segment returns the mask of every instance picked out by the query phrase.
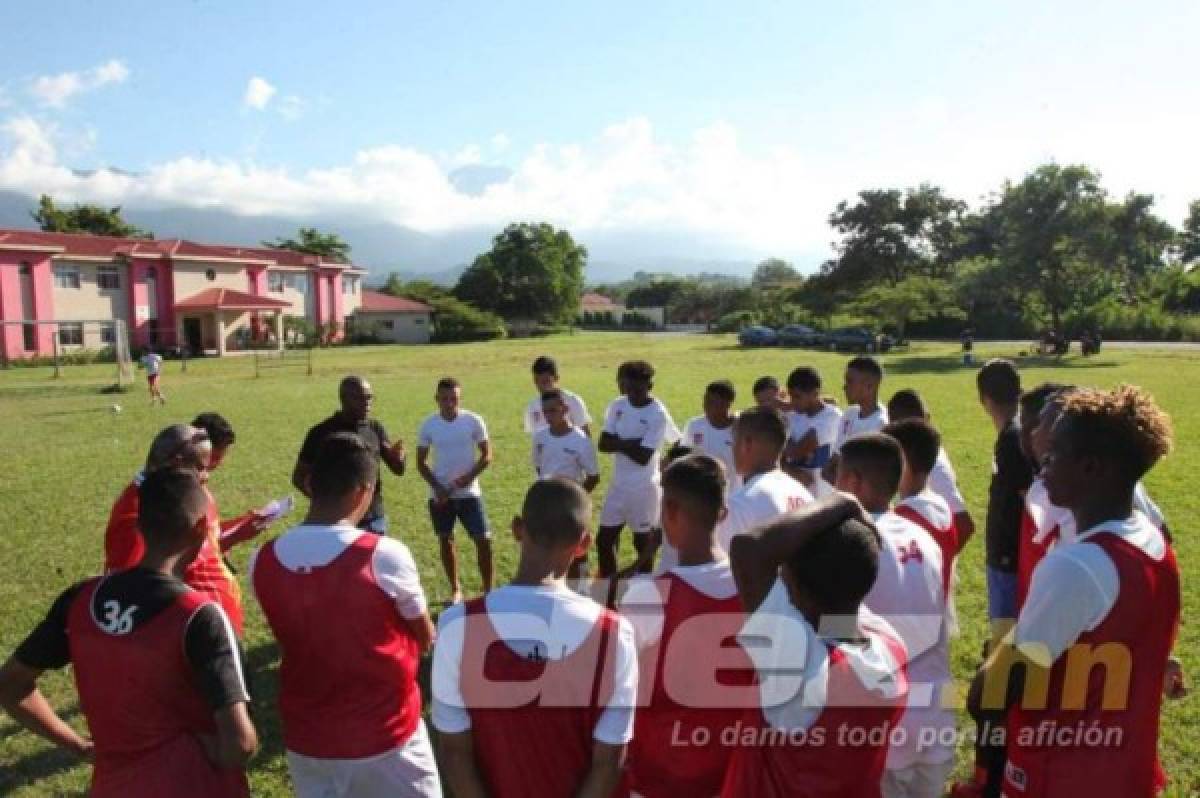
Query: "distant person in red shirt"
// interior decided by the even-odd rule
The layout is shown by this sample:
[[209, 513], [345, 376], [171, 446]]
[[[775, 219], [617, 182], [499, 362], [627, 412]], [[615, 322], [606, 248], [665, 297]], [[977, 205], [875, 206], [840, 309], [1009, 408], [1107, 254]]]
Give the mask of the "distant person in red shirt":
[[281, 650], [279, 706], [289, 770], [299, 798], [372, 797], [438, 798], [442, 793], [433, 753], [421, 714], [421, 696], [416, 681], [420, 658], [431, 647], [434, 631], [414, 559], [404, 543], [357, 527], [373, 500], [378, 471], [376, 451], [354, 433], [336, 432], [324, 438], [307, 480], [313, 502], [304, 521], [256, 552], [248, 570], [255, 594]]
[[[137, 567], [82, 582], [61, 594], [47, 616], [0, 669], [0, 705], [24, 727], [94, 762], [90, 795], [94, 798], [239, 798], [249, 795], [244, 768], [257, 747], [257, 735], [248, 713], [248, 697], [236, 641], [228, 619], [218, 603], [185, 585], [180, 576], [206, 540], [206, 496], [195, 470], [168, 468], [150, 472], [140, 486], [139, 525], [145, 532], [145, 552]], [[78, 734], [54, 711], [35, 685], [43, 670], [72, 666], [80, 704], [93, 740]]]
[[632, 793], [647, 798], [716, 795], [720, 790], [733, 746], [733, 738], [745, 707], [756, 702], [752, 664], [734, 640], [745, 619], [728, 559], [716, 539], [715, 526], [724, 511], [725, 476], [720, 462], [710, 455], [697, 453], [675, 460], [664, 471], [661, 521], [664, 535], [677, 555], [677, 563], [655, 578], [632, 579], [619, 607], [632, 626], [639, 651], [641, 690], [627, 767]]
[[434, 657], [432, 722], [439, 733], [443, 774], [455, 798], [559, 798], [608, 798], [617, 785], [625, 749], [632, 735], [637, 688], [637, 655], [629, 621], [566, 587], [567, 568], [590, 547], [591, 503], [586, 492], [576, 482], [557, 477], [535, 482], [526, 494], [521, 515], [512, 523], [520, 545], [520, 558], [513, 581], [477, 599], [451, 606], [441, 615]]
[[[1004, 772], [1004, 795], [1031, 798], [1072, 794], [1150, 798], [1161, 785], [1156, 752], [1167, 661], [1180, 617], [1180, 572], [1172, 549], [1159, 528], [1135, 509], [1134, 494], [1139, 480], [1171, 449], [1171, 422], [1146, 391], [1130, 385], [1110, 391], [1079, 389], [1066, 397], [1042, 465], [1042, 477], [1051, 503], [1071, 510], [1078, 531], [1075, 541], [1054, 546], [1037, 567], [1014, 629], [982, 669], [971, 693], [970, 704], [992, 710], [1010, 706], [1008, 760]], [[1024, 681], [1047, 686], [1034, 691], [1045, 698], [1033, 703], [1022, 699]], [[1121, 665], [1113, 666], [1113, 656], [1097, 656], [1097, 652], [1121, 652]], [[1078, 729], [1095, 729], [1091, 736], [1079, 734]]]
[[907, 690], [904, 646], [887, 623], [863, 608], [862, 603], [877, 578], [880, 554], [879, 537], [856, 500], [840, 492], [773, 522], [756, 534], [735, 536], [731, 545], [731, 562], [743, 605], [749, 616], [738, 638], [759, 674], [760, 705], [748, 711], [720, 794], [726, 798], [802, 796], [809, 798], [879, 798], [888, 750], [888, 736], [903, 714]]

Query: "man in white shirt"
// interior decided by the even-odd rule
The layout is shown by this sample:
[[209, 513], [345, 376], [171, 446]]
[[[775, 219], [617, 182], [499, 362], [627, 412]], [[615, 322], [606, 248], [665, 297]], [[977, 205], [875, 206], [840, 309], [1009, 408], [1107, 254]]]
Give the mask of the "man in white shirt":
[[165, 406], [165, 397], [161, 390], [160, 384], [160, 374], [163, 361], [162, 357], [151, 348], [139, 359], [146, 371], [148, 388], [150, 396], [150, 403], [152, 406], [156, 400]]
[[592, 420], [582, 397], [559, 386], [559, 376], [557, 364], [553, 358], [544, 355], [538, 357], [532, 364], [533, 381], [538, 393], [527, 405], [523, 418], [523, 427], [526, 432], [532, 435], [548, 426], [548, 421], [542, 413], [542, 401], [545, 394], [552, 391], [558, 391], [561, 395], [569, 413], [570, 422], [590, 438], [590, 427]]
[[[512, 529], [520, 545], [520, 556], [513, 582], [477, 599], [450, 608], [441, 614], [432, 670], [432, 721], [442, 741], [442, 773], [455, 795], [610, 795], [617, 784], [625, 747], [632, 737], [637, 691], [637, 657], [632, 629], [626, 620], [565, 586], [566, 569], [590, 547], [591, 502], [577, 483], [553, 477], [533, 483]], [[553, 696], [530, 694], [530, 674], [535, 688], [556, 689]], [[508, 683], [515, 676], [524, 676], [524, 681]]]
[[[493, 579], [493, 564], [491, 538], [478, 477], [491, 463], [492, 453], [485, 422], [477, 414], [460, 409], [461, 385], [455, 378], [447, 377], [439, 381], [435, 398], [440, 411], [424, 419], [418, 435], [418, 471], [430, 486], [429, 510], [434, 530], [439, 539], [441, 560], [452, 591], [451, 603], [458, 603], [462, 598], [453, 533], [456, 521], [461, 522], [475, 545], [483, 592], [491, 591]], [[429, 462], [430, 451], [435, 454], [432, 466]]]
[[552, 390], [543, 394], [540, 414], [548, 425], [534, 433], [532, 448], [532, 462], [537, 479], [564, 477], [579, 484], [590, 494], [599, 482], [599, 469], [595, 448], [592, 442], [581, 429], [573, 424], [563, 392], [558, 390]]
[[717, 526], [717, 541], [726, 552], [730, 551], [732, 539], [812, 502], [812, 495], [805, 487], [782, 471], [778, 465], [787, 440], [787, 426], [782, 414], [773, 408], [757, 407], [742, 412], [734, 424], [734, 445], [735, 467], [743, 479], [743, 486], [729, 495], [726, 517]]
[[822, 496], [830, 493], [830, 485], [821, 477], [821, 472], [831, 459], [838, 437], [842, 413], [836, 406], [825, 402], [821, 396], [822, 380], [816, 369], [809, 367], [799, 367], [790, 374], [787, 381], [787, 388], [792, 410], [787, 415], [789, 423], [789, 438], [783, 461], [783, 468], [789, 475], [803, 483], [814, 495]]
[[[936, 462], [928, 478], [928, 488], [944, 500], [952, 513], [960, 551], [975, 533], [975, 525], [958, 485], [956, 473], [944, 446], [939, 449]], [[910, 389], [901, 389], [888, 400], [887, 411], [890, 421], [900, 421], [910, 418], [918, 418], [931, 424], [931, 416], [922, 398], [917, 391]]]
[[837, 450], [848, 440], [859, 435], [880, 431], [889, 421], [887, 409], [878, 403], [878, 393], [884, 375], [882, 367], [874, 357], [860, 356], [852, 359], [847, 363], [844, 380], [844, 390], [849, 406], [842, 416], [836, 446]]
[[[640, 553], [652, 545], [651, 534], [657, 525], [661, 498], [659, 459], [662, 446], [679, 440], [679, 432], [665, 405], [652, 395], [654, 368], [646, 361], [628, 361], [618, 368], [618, 386], [623, 395], [611, 402], [606, 411], [604, 427], [599, 440], [599, 451], [614, 455], [612, 480], [601, 513], [596, 543], [598, 555], [598, 573], [601, 578], [611, 578], [617, 572], [617, 546], [621, 529], [628, 524], [633, 531], [635, 549]], [[648, 571], [649, 564], [639, 560]]]
[[733, 460], [733, 426], [736, 416], [731, 410], [736, 397], [735, 388], [729, 380], [719, 380], [708, 384], [703, 399], [703, 415], [691, 418], [685, 426], [682, 443], [692, 451], [703, 452], [720, 462], [725, 469], [726, 478], [730, 491], [740, 487], [741, 481], [736, 472]]

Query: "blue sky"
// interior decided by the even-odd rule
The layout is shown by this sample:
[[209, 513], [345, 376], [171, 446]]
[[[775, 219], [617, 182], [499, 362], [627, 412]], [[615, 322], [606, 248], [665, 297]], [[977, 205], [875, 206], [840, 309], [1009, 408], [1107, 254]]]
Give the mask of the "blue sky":
[[[1192, 3], [891, 3], [392, 3], [332, 4], [293, 2], [162, 2], [25, 4], [0, 30], [0, 188], [150, 208], [180, 204], [299, 216], [353, 213], [430, 233], [501, 224], [511, 218], [545, 218], [586, 234], [666, 234], [694, 242], [694, 250], [750, 258], [779, 254], [807, 263], [826, 253], [830, 234], [824, 219], [835, 203], [863, 188], [935, 182], [971, 202], [1045, 160], [1090, 163], [1117, 195], [1134, 188], [1156, 194], [1161, 212], [1176, 225], [1200, 190], [1200, 162], [1194, 147], [1200, 124], [1194, 33], [1200, 29], [1200, 4]], [[504, 167], [512, 172], [482, 195], [459, 192], [448, 175], [471, 164]], [[138, 175], [77, 177], [69, 169], [105, 166], [131, 170]]]

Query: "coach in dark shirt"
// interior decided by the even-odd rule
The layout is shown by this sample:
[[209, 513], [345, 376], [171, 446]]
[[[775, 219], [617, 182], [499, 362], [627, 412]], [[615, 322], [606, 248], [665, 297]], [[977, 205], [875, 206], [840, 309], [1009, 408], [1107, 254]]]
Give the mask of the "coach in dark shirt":
[[[391, 443], [383, 424], [369, 416], [374, 396], [370, 384], [360, 376], [350, 376], [343, 379], [339, 387], [340, 410], [310, 429], [300, 450], [292, 478], [293, 485], [305, 495], [309, 495], [307, 480], [322, 444], [329, 435], [341, 432], [355, 433], [362, 439], [377, 459], [381, 458], [391, 471], [398, 476], [404, 474], [406, 459], [403, 441]], [[371, 505], [359, 524], [361, 528], [381, 534], [387, 533], [387, 520], [384, 512], [381, 481], [377, 479]]]
[[1033, 479], [1032, 466], [1021, 450], [1017, 414], [1021, 390], [1019, 374], [1011, 361], [994, 359], [987, 362], [977, 375], [977, 386], [981, 403], [993, 422], [998, 433], [994, 449], [993, 470], [989, 490], [985, 536], [989, 616], [991, 620], [1017, 617], [1017, 558], [1025, 495]]

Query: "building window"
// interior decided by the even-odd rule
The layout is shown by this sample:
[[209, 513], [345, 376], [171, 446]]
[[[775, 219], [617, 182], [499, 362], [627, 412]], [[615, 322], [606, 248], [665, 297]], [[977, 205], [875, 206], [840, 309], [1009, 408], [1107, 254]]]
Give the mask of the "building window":
[[25, 324], [23, 327], [23, 347], [25, 351], [33, 352], [37, 349], [36, 331], [37, 325], [33, 324]]
[[358, 284], [359, 278], [356, 276], [342, 276], [342, 291], [344, 295], [355, 295], [358, 291]]
[[101, 266], [97, 273], [97, 285], [100, 290], [118, 290], [120, 287], [119, 273], [117, 267], [113, 266]]
[[83, 346], [83, 327], [82, 323], [59, 323], [59, 340], [61, 345], [68, 346]]
[[308, 276], [304, 273], [293, 273], [288, 275], [288, 284], [291, 289], [301, 294], [306, 294], [308, 289]]
[[31, 265], [27, 262], [21, 262], [19, 265], [19, 277], [32, 277], [32, 269]]
[[100, 337], [102, 344], [109, 345], [114, 345], [116, 340], [115, 333], [115, 329], [113, 325], [104, 325], [101, 329]]
[[205, 271], [205, 277], [207, 281], [215, 281], [216, 277], [216, 270], [210, 268]]
[[80, 272], [77, 267], [64, 265], [55, 265], [54, 270], [55, 287], [59, 288], [68, 289], [78, 289], [81, 287], [80, 276]]
[[421, 326], [425, 324], [425, 318], [419, 317], [414, 317], [413, 321], [414, 325]]
[[385, 319], [380, 322], [381, 327], [386, 330], [394, 330], [395, 324], [394, 320], [390, 319]]
[[268, 291], [274, 293], [283, 293], [285, 289], [285, 274], [278, 272], [268, 272]]

